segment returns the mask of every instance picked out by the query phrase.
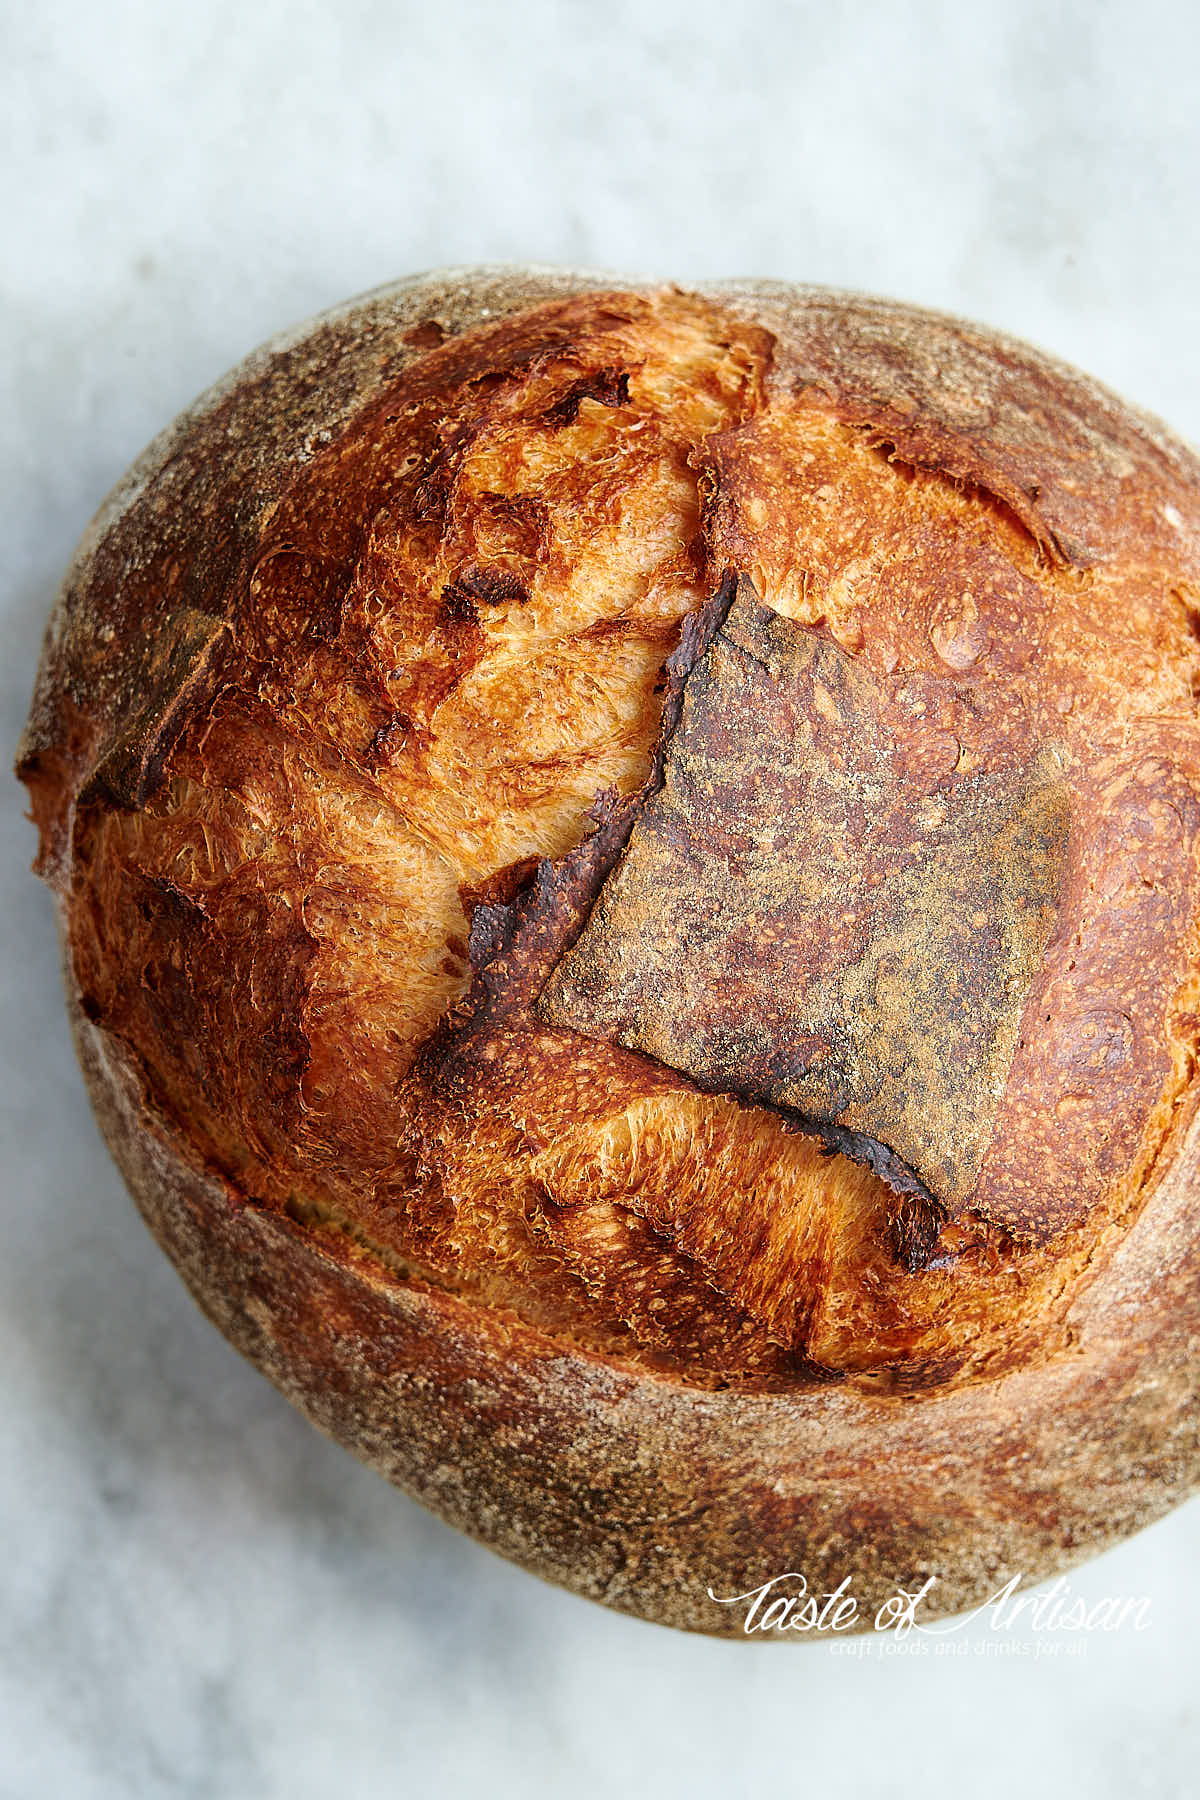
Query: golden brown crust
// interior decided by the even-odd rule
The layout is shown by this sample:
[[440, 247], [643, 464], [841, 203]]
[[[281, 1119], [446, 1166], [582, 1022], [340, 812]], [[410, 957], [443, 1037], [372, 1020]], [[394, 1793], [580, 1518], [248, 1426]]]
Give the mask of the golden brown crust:
[[[1156, 1515], [1195, 1483], [1195, 1230], [1186, 1220], [1195, 1093], [1200, 473], [1185, 449], [1085, 380], [994, 334], [881, 303], [766, 286], [690, 295], [559, 277], [474, 274], [372, 296], [250, 365], [154, 449], [81, 547], [52, 628], [21, 761], [62, 912], [84, 1066], [111, 1143], [151, 1224], [210, 1313], [317, 1420], [457, 1523], [578, 1591], [696, 1630], [736, 1628], [703, 1590], [736, 1591], [789, 1564], [870, 1593], [936, 1571], [945, 1608], [974, 1599], [1002, 1567], [1044, 1573]], [[1003, 952], [971, 950], [970, 1029], [942, 1005], [932, 1129], [924, 1138], [902, 1047], [913, 1000], [896, 993], [855, 1043], [856, 1098], [818, 1109], [793, 1057], [779, 1085], [783, 1016], [753, 1058], [680, 1024], [645, 953], [651, 881], [622, 923], [642, 1024], [612, 983], [613, 943], [593, 941], [635, 872], [657, 788], [675, 777], [662, 706], [697, 706], [721, 645], [667, 656], [729, 569], [757, 591], [737, 630], [788, 666], [789, 704], [812, 712], [818, 661], [846, 702], [813, 741], [843, 763], [846, 818], [893, 817], [891, 862], [858, 834], [857, 880], [889, 879], [896, 847], [987, 933], [1006, 917]], [[711, 768], [751, 768], [783, 701], [739, 688]], [[591, 984], [590, 1018], [537, 999], [565, 952]], [[828, 912], [827, 859], [809, 847], [788, 869], [814, 896], [806, 943]], [[725, 827], [711, 807], [694, 813], [708, 869]], [[835, 1157], [778, 1106], [843, 1132]], [[917, 933], [926, 1000], [945, 944]], [[955, 1032], [987, 1037], [981, 1062], [955, 1068]], [[864, 986], [878, 1002], [879, 907]], [[690, 991], [704, 1018], [711, 973], [697, 961]], [[811, 979], [851, 957], [830, 939]], [[917, 1177], [907, 1199], [879, 1145]]]
[[192, 1163], [153, 1113], [111, 1039], [76, 1013], [77, 1045], [104, 1134], [152, 1230], [213, 1322], [319, 1426], [437, 1513], [534, 1572], [590, 1598], [684, 1630], [740, 1636], [744, 1610], [713, 1603], [794, 1568], [820, 1593], [851, 1575], [864, 1629], [899, 1584], [912, 1590], [937, 1577], [922, 1617], [972, 1607], [1018, 1574], [1031, 1579], [1068, 1567], [1151, 1522], [1194, 1490], [1200, 1458], [1200, 1418], [1196, 1406], [1195, 1299], [1200, 1273], [1193, 1190], [1200, 1126], [1194, 1118], [1166, 1177], [1077, 1312], [1075, 1343], [1048, 1365], [1012, 1372], [1002, 1380], [887, 1408], [839, 1387], [771, 1395], [696, 1390], [637, 1366], [572, 1348], [495, 1309], [477, 1307], [357, 1255], [352, 1241], [302, 1229], [285, 1215], [242, 1203], [219, 1178]]

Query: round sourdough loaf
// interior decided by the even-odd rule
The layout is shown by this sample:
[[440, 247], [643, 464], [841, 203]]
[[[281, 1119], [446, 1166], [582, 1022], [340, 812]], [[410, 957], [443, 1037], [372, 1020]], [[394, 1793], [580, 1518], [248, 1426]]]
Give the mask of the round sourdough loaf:
[[256, 354], [175, 423], [130, 470], [79, 546], [51, 624], [19, 764], [59, 908], [78, 1053], [108, 1142], [150, 1227], [211, 1319], [317, 1424], [446, 1519], [548, 1579], [646, 1618], [718, 1635], [743, 1632], [747, 1593], [852, 1592], [862, 1628], [902, 1588], [932, 1617], [1069, 1565], [1162, 1514], [1200, 1477], [1200, 1212], [1196, 1199], [1200, 758], [1200, 465], [1165, 429], [1071, 370], [984, 328], [877, 300], [764, 282], [682, 289], [565, 272], [486, 268], [425, 275], [354, 301]]

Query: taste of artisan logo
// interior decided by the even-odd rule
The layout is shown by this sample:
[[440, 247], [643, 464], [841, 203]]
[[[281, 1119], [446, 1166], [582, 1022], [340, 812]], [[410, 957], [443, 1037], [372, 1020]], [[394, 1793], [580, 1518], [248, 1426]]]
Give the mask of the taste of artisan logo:
[[936, 1576], [910, 1588], [897, 1586], [872, 1613], [861, 1609], [849, 1575], [835, 1588], [821, 1592], [811, 1590], [804, 1574], [790, 1570], [738, 1595], [719, 1595], [709, 1588], [708, 1595], [718, 1605], [745, 1608], [742, 1629], [748, 1635], [791, 1631], [816, 1634], [873, 1633], [893, 1643], [919, 1634], [921, 1639], [948, 1639], [980, 1620], [994, 1633], [1003, 1635], [1011, 1648], [1030, 1649], [1029, 1643], [1015, 1637], [1017, 1626], [1034, 1635], [1040, 1654], [1048, 1648], [1041, 1640], [1055, 1633], [1086, 1634], [1149, 1629], [1151, 1603], [1149, 1597], [1107, 1596], [1091, 1600], [1075, 1593], [1063, 1576], [1042, 1592], [1018, 1593], [1023, 1577], [1017, 1574], [968, 1614], [946, 1621], [925, 1624], [919, 1615], [936, 1585]]

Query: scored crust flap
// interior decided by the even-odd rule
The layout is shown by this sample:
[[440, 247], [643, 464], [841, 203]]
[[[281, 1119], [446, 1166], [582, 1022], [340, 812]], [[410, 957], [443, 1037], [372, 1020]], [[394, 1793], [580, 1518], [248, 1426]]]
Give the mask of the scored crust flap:
[[735, 582], [718, 626], [690, 673], [620, 865], [603, 886], [582, 936], [551, 975], [538, 1007], [541, 1018], [652, 1056], [705, 1087], [784, 1109], [905, 1191], [918, 1192], [952, 1211], [975, 1187], [1015, 1048], [1022, 1012], [1053, 926], [1070, 819], [1058, 748], [1036, 747], [1018, 765], [947, 766], [944, 741], [907, 703], [903, 680], [876, 677], [829, 638], [762, 607], [750, 581]]

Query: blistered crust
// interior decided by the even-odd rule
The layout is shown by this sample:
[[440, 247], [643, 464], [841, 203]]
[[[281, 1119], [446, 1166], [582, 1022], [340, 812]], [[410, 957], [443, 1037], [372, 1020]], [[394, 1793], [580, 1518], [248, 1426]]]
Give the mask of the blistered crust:
[[[20, 764], [58, 894], [92, 1093], [143, 1209], [210, 1313], [318, 1421], [450, 1517], [551, 1578], [672, 1624], [730, 1629], [688, 1583], [699, 1565], [718, 1589], [795, 1552], [830, 1573], [848, 1545], [878, 1587], [901, 1565], [939, 1569], [946, 1606], [972, 1597], [1008, 1555], [1038, 1573], [1147, 1520], [1194, 1483], [1194, 1231], [1186, 1217], [1196, 1024], [1196, 619], [1200, 477], [1188, 452], [1083, 378], [978, 329], [853, 297], [738, 285], [697, 295], [568, 277], [483, 274], [410, 283], [348, 308], [250, 364], [154, 447], [82, 545], [51, 629]], [[880, 1173], [736, 1086], [540, 1016], [536, 999], [609, 879], [662, 764], [669, 656], [731, 571], [870, 690], [911, 691], [913, 753], [937, 775], [998, 744], [1016, 768], [1061, 758], [1071, 825], [1047, 936], [985, 1147], [953, 1143], [934, 1235]], [[499, 1449], [480, 1392], [493, 1380], [509, 1395]], [[1020, 1466], [1042, 1484], [1025, 1504], [1003, 1472]]]

